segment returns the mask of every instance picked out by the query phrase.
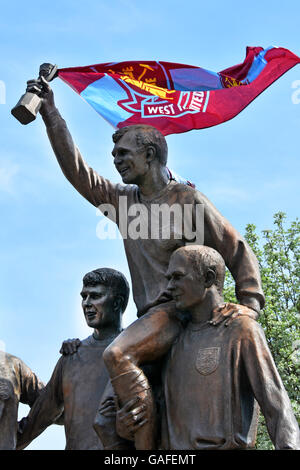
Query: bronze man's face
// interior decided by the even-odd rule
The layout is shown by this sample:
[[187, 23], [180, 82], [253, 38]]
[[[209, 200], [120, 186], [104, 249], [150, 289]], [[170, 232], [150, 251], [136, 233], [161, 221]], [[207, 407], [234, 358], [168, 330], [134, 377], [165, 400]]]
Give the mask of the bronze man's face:
[[183, 311], [189, 311], [202, 302], [204, 296], [205, 288], [204, 279], [200, 278], [196, 276], [193, 268], [189, 263], [188, 259], [181, 254], [174, 254], [171, 258], [166, 276], [169, 281], [167, 289], [172, 296], [176, 303], [176, 308]]
[[114, 323], [114, 297], [110, 288], [101, 284], [97, 284], [96, 286], [84, 286], [81, 292], [82, 302], [82, 306], [85, 318], [88, 326], [92, 328], [98, 328], [100, 329], [104, 327]]
[[149, 169], [149, 165], [146, 159], [147, 150], [137, 146], [135, 131], [128, 131], [125, 135], [121, 137], [114, 147], [112, 153], [114, 160], [114, 164], [121, 177], [123, 182], [127, 184], [134, 184], [138, 185], [142, 183], [145, 176]]

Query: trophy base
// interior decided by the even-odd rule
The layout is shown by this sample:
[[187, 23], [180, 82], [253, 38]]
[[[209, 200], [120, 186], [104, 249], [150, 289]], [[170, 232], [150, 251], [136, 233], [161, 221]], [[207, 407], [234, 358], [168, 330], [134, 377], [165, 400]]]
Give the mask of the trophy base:
[[34, 93], [26, 92], [20, 99], [16, 106], [11, 110], [11, 114], [21, 123], [25, 125], [35, 120], [38, 111], [39, 111], [41, 104], [41, 98]]

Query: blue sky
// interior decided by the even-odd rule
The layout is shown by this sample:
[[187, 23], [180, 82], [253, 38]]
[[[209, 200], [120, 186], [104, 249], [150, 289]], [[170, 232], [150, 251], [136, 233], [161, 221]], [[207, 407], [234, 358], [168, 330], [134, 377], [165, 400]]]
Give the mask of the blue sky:
[[[83, 274], [98, 267], [109, 266], [120, 270], [130, 279], [121, 240], [98, 240], [95, 227], [99, 221], [95, 208], [82, 198], [64, 178], [53, 155], [41, 118], [24, 127], [9, 114], [24, 90], [27, 79], [37, 76], [40, 63], [52, 62], [64, 67], [125, 60], [159, 60], [197, 65], [215, 72], [244, 61], [246, 46], [283, 46], [299, 55], [300, 5], [298, 1], [234, 2], [164, 1], [140, 2], [131, 0], [101, 1], [55, 0], [49, 3], [36, 3], [30, 9], [22, 1], [8, 2], [1, 5], [0, 26], [0, 42], [2, 97], [0, 101], [0, 207], [1, 214], [0, 247], [0, 339], [8, 352], [22, 358], [46, 383], [59, 357], [58, 351], [63, 338], [85, 337], [92, 332], [84, 325], [79, 296]], [[287, 212], [290, 221], [299, 214], [299, 143], [300, 105], [292, 103], [293, 83], [300, 78], [299, 65], [288, 72], [261, 95], [235, 119], [216, 127], [167, 137], [169, 148], [169, 166], [179, 174], [192, 180], [242, 234], [247, 223], [255, 223], [260, 230], [272, 227], [272, 215], [279, 210]], [[112, 127], [60, 80], [53, 82], [56, 102], [85, 158], [99, 173], [116, 182], [121, 180], [112, 163]], [[63, 449], [65, 444], [63, 429], [53, 426], [31, 444], [31, 449]], [[135, 319], [135, 307], [131, 299], [123, 320], [125, 326]], [[27, 407], [21, 406], [20, 415], [27, 414]], [[2, 96], [5, 85], [5, 104]]]

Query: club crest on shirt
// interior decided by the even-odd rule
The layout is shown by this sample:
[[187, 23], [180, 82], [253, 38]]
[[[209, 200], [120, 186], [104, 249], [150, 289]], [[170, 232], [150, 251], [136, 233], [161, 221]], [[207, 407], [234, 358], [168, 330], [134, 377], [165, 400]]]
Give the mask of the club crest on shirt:
[[198, 372], [203, 375], [208, 375], [214, 372], [217, 368], [219, 364], [220, 353], [221, 349], [220, 347], [214, 347], [210, 348], [202, 348], [198, 350], [196, 361], [195, 365]]

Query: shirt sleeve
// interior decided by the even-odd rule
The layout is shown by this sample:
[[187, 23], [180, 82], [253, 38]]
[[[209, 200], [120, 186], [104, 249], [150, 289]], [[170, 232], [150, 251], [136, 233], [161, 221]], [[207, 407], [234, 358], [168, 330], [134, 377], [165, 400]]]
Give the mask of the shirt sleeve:
[[59, 164], [65, 176], [78, 192], [92, 204], [97, 207], [101, 204], [110, 204], [117, 208], [119, 194], [125, 187], [120, 184], [114, 184], [101, 176], [89, 166], [87, 164], [82, 157], [80, 151], [74, 143], [71, 135], [64, 120], [57, 109], [49, 114], [43, 116], [46, 126], [49, 139]]
[[62, 375], [64, 357], [59, 359], [51, 378], [46, 387], [42, 389], [37, 399], [34, 403], [27, 417], [22, 420], [22, 424], [19, 428], [17, 444], [17, 449], [22, 449], [31, 443], [30, 442], [44, 431], [49, 425], [53, 424], [63, 411]]
[[240, 304], [253, 308], [258, 312], [264, 307], [264, 296], [262, 288], [259, 267], [256, 256], [246, 241], [232, 225], [220, 213], [208, 199], [201, 193], [197, 191], [196, 203], [204, 204], [204, 245], [208, 246], [217, 250], [223, 258], [235, 281], [235, 289], [237, 298]]
[[19, 360], [19, 365], [20, 387], [21, 387], [20, 394], [20, 401], [25, 404], [27, 404], [31, 407], [39, 396], [41, 391], [45, 386], [43, 382], [41, 382], [37, 376], [32, 371], [23, 361]]
[[265, 418], [270, 437], [276, 449], [300, 449], [300, 438], [299, 427], [293, 412], [289, 398], [278, 372], [270, 351], [268, 347], [264, 333], [261, 327], [254, 320], [250, 320], [249, 327], [244, 331], [241, 343], [241, 351], [242, 359], [251, 388]]

